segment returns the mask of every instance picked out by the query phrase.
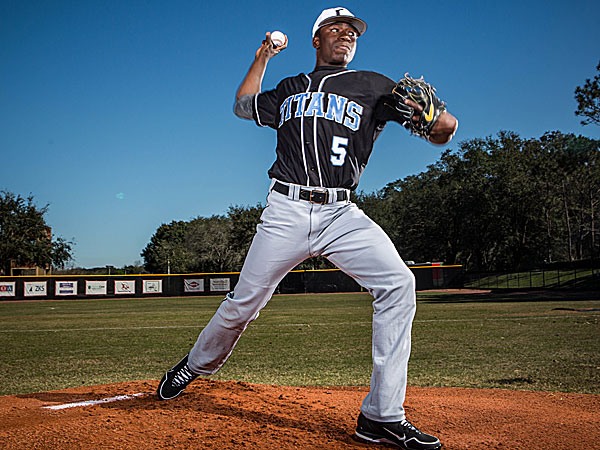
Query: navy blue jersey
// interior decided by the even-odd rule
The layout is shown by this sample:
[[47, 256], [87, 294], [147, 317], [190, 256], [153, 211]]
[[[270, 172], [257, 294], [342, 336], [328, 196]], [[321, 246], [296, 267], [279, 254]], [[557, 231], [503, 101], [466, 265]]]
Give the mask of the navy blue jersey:
[[390, 93], [395, 84], [391, 79], [375, 72], [357, 71], [336, 67], [319, 67], [309, 74], [302, 74], [282, 80], [275, 89], [258, 94], [255, 98], [253, 117], [257, 124], [277, 130], [277, 159], [269, 171], [269, 176], [285, 182], [309, 186], [355, 189], [372, 151], [374, 141], [385, 126], [385, 118], [378, 114], [377, 104], [381, 97]]

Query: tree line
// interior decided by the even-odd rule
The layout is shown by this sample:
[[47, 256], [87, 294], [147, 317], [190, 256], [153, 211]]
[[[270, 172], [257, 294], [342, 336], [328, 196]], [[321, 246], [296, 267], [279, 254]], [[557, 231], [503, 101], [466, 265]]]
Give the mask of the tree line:
[[447, 150], [436, 163], [423, 172], [389, 184], [379, 192], [359, 195], [357, 201], [367, 213], [385, 229], [401, 254], [407, 259], [422, 261], [441, 260], [450, 264], [463, 264], [467, 269], [482, 271], [523, 269], [550, 262], [597, 258], [600, 250], [599, 216], [600, 190], [600, 141], [558, 132], [550, 132], [538, 139], [525, 139], [505, 130], [494, 137], [461, 142], [457, 151]]
[[146, 271], [153, 273], [191, 273], [239, 271], [248, 250], [263, 208], [260, 204], [253, 206], [230, 206], [226, 215], [214, 215], [207, 218], [199, 217], [189, 221], [173, 221], [158, 228], [141, 254], [143, 258]]

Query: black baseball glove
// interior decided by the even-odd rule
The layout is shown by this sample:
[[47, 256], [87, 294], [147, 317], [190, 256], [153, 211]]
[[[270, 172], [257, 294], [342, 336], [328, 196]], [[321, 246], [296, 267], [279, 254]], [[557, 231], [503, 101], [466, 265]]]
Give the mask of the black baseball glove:
[[[392, 90], [391, 95], [384, 96], [381, 103], [384, 109], [383, 113], [386, 118], [399, 122], [408, 128], [412, 133], [420, 136], [429, 139], [432, 129], [440, 116], [446, 109], [445, 103], [438, 98], [435, 93], [435, 88], [426, 82], [423, 78], [417, 79], [410, 77], [407, 72], [404, 78], [397, 82], [396, 86]], [[407, 100], [411, 100], [422, 107], [422, 111], [407, 104]]]

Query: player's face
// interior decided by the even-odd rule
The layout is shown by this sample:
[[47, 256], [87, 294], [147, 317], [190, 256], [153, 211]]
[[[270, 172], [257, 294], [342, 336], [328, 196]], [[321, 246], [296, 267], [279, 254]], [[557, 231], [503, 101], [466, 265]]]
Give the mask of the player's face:
[[322, 65], [336, 65], [345, 66], [352, 61], [356, 50], [356, 40], [358, 36], [357, 30], [349, 24], [342, 22], [338, 22], [322, 27], [313, 40], [313, 45], [317, 50], [317, 66]]

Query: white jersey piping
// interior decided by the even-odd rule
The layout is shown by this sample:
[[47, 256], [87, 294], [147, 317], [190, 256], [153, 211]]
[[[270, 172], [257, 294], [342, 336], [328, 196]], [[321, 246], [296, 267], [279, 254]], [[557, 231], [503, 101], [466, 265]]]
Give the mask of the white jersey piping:
[[[318, 152], [317, 126], [317, 119], [316, 114], [313, 118], [313, 138], [315, 158], [316, 158], [319, 177], [320, 187], [323, 187], [323, 181], [320, 166]], [[348, 73], [356, 71], [354, 70], [347, 70], [345, 71], [336, 73], [325, 76], [321, 81], [318, 87], [318, 92], [321, 92], [323, 87], [324, 82], [329, 78]]]
[[255, 108], [258, 125], [262, 127], [266, 127], [266, 125], [262, 124], [259, 113], [257, 99], [260, 94], [260, 91], [259, 93], [254, 95], [254, 108]]
[[[310, 186], [310, 177], [308, 168], [307, 164], [306, 151], [305, 146], [303, 128], [304, 130], [304, 111], [302, 111], [301, 119], [300, 124], [300, 134], [302, 150], [303, 162], [307, 179], [306, 186]], [[309, 93], [312, 82], [311, 78], [305, 74], [304, 75], [308, 80], [308, 85], [305, 92]], [[299, 108], [302, 105], [298, 105]]]

